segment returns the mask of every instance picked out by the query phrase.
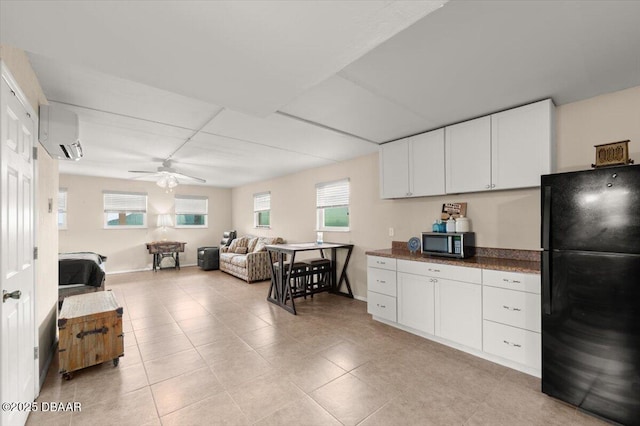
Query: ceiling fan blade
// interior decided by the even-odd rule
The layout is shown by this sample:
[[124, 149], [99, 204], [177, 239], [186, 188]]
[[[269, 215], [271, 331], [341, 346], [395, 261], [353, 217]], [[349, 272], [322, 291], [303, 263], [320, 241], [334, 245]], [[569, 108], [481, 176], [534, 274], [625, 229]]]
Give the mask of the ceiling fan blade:
[[201, 178], [191, 176], [181, 173], [177, 172], [173, 172], [173, 175], [177, 177], [178, 178], [184, 178], [192, 180], [198, 182], [202, 183], [206, 183], [206, 180]]
[[148, 179], [161, 177], [163, 175], [162, 174], [150, 172], [151, 173], [145, 173], [138, 176], [133, 177], [130, 179], [135, 180]]
[[159, 173], [156, 171], [146, 171], [132, 170], [127, 171], [130, 173], [141, 173], [152, 174]]

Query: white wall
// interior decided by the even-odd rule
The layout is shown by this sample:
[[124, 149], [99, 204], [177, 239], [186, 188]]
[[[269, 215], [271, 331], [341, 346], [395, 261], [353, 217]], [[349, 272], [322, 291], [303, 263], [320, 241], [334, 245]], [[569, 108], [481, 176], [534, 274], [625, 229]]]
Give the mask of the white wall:
[[[180, 185], [171, 193], [167, 193], [152, 182], [60, 174], [59, 186], [67, 189], [68, 221], [68, 229], [59, 231], [59, 252], [89, 251], [96, 252], [108, 257], [106, 268], [108, 273], [149, 269], [152, 265], [152, 256], [148, 254], [145, 243], [164, 239], [187, 242], [186, 251], [180, 254], [181, 265], [197, 264], [197, 248], [203, 246], [217, 246], [224, 230], [231, 229], [231, 190], [213, 187]], [[103, 190], [142, 192], [148, 193], [148, 229], [103, 229]], [[157, 226], [157, 214], [168, 213], [174, 214], [174, 198], [175, 194], [205, 196], [209, 198], [208, 228], [185, 229], [168, 228], [166, 235]]]
[[[378, 155], [374, 154], [336, 164], [236, 188], [232, 190], [233, 226], [241, 233], [279, 236], [291, 242], [315, 240], [315, 183], [349, 177], [351, 182], [351, 231], [347, 233], [325, 233], [325, 241], [351, 242], [357, 245], [348, 271], [356, 296], [366, 297], [366, 272], [364, 252], [371, 249], [389, 248], [392, 240], [405, 241], [430, 228], [445, 202], [468, 202], [468, 214], [477, 237], [477, 246], [536, 250], [540, 248], [539, 237], [540, 196], [537, 188], [529, 189], [392, 200], [381, 200], [379, 196]], [[596, 156], [593, 145], [631, 138], [631, 157], [640, 162], [640, 86], [631, 89], [599, 96], [594, 98], [557, 107], [557, 171], [589, 169]], [[253, 193], [271, 191], [271, 215], [272, 229], [267, 231], [253, 230]], [[389, 228], [394, 228], [395, 236], [388, 236]]]

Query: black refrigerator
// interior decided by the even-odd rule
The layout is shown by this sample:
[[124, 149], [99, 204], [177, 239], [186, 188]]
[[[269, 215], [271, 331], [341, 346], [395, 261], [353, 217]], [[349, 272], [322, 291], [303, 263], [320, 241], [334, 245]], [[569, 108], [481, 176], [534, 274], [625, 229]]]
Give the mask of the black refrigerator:
[[598, 416], [626, 425], [640, 425], [640, 165], [613, 167], [541, 176], [542, 233], [542, 392]]

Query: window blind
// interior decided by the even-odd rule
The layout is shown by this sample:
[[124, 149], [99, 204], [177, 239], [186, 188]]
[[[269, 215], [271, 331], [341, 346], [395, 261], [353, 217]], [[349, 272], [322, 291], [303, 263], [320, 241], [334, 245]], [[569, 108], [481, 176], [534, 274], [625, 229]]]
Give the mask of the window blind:
[[343, 179], [345, 180], [316, 184], [317, 200], [317, 208], [335, 207], [342, 206], [348, 206], [350, 197], [349, 179]]
[[104, 209], [105, 213], [146, 213], [147, 207], [147, 193], [104, 192], [104, 193]]
[[58, 192], [58, 198], [57, 196], [58, 206], [58, 211], [59, 213], [63, 213], [67, 211], [67, 189], [65, 188], [60, 188]]
[[254, 211], [256, 212], [261, 211], [265, 211], [270, 210], [270, 192], [256, 194], [254, 194]]
[[208, 198], [204, 197], [190, 196], [175, 196], [175, 213], [179, 215], [180, 214], [191, 215], [207, 215], [208, 205]]

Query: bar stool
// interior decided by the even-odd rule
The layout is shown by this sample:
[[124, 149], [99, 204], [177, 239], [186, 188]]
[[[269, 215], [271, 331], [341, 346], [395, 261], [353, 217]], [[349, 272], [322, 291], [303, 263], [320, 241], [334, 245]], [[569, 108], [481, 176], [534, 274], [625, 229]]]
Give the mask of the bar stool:
[[[292, 267], [291, 271], [290, 282], [292, 297], [299, 297], [303, 296], [306, 298], [307, 267], [306, 263], [299, 262], [295, 262]], [[283, 271], [279, 271], [279, 263], [274, 263], [274, 267], [277, 274], [281, 273], [283, 282], [286, 280], [286, 276], [289, 269], [290, 261], [285, 261], [283, 264]]]
[[313, 297], [313, 293], [328, 289], [331, 284], [330, 280], [331, 266], [331, 260], [324, 258], [313, 258], [311, 259], [306, 259], [302, 262], [307, 266], [307, 273], [306, 292]]

